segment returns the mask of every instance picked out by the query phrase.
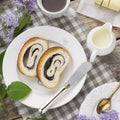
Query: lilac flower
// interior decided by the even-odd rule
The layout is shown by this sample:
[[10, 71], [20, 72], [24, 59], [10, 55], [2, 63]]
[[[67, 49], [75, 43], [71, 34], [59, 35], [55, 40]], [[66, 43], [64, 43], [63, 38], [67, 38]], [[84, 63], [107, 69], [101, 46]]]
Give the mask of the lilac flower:
[[35, 0], [16, 0], [14, 1], [14, 5], [16, 5], [18, 9], [20, 9], [25, 8], [23, 9], [28, 11], [27, 12], [31, 13], [35, 11]]
[[92, 117], [93, 118], [90, 118], [85, 115], [79, 115], [76, 120], [96, 120], [96, 119]]
[[7, 27], [12, 27], [10, 26], [15, 27], [16, 27], [18, 23], [18, 18], [17, 14], [11, 14], [9, 15], [3, 14], [0, 16], [2, 23], [5, 23], [3, 24]]
[[26, 4], [26, 8], [30, 13], [35, 12], [35, 0], [25, 0]]
[[11, 42], [11, 39], [8, 37], [4, 39], [5, 44], [7, 44]]
[[18, 23], [18, 17], [16, 17], [16, 14], [9, 14], [11, 15], [2, 14], [0, 17], [1, 21], [3, 25], [3, 27], [2, 25], [3, 29], [1, 29], [0, 33], [0, 37], [4, 40], [5, 43], [10, 43], [12, 41], [14, 33], [14, 31]]
[[[14, 5], [18, 8], [18, 12], [17, 13], [13, 13], [9, 15], [5, 14], [1, 14], [0, 17], [0, 39], [4, 41], [3, 42], [7, 44], [11, 42], [13, 40], [14, 34], [16, 29], [14, 28], [19, 27], [21, 28], [21, 25], [23, 29], [25, 25], [23, 24], [24, 20], [24, 17], [21, 16], [26, 15], [30, 16], [31, 13], [35, 11], [35, 0], [14, 0]], [[18, 31], [17, 35], [20, 32], [22, 31]], [[28, 24], [27, 21], [26, 24]], [[30, 18], [29, 21], [31, 20]], [[20, 23], [19, 21], [20, 19]]]
[[21, 9], [25, 7], [24, 2], [23, 4], [23, 0], [15, 0], [13, 4], [19, 9]]
[[14, 28], [10, 29], [9, 29], [5, 32], [7, 32], [7, 37], [4, 39], [5, 43], [10, 43], [12, 41], [14, 33]]
[[119, 118], [118, 113], [114, 110], [110, 110], [104, 113], [101, 113], [99, 116], [100, 120], [119, 120]]
[[8, 29], [3, 31], [3, 30], [0, 32], [0, 36], [6, 44], [10, 43], [13, 39], [14, 33], [14, 28], [12, 28]]

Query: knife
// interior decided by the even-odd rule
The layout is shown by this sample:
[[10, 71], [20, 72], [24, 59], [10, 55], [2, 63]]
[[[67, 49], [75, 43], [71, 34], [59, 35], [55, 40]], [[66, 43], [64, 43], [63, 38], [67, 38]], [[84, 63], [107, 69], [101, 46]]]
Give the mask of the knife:
[[40, 108], [39, 107], [39, 111], [41, 114], [45, 113], [56, 100], [58, 97], [59, 96], [68, 89], [72, 86], [76, 84], [75, 83], [79, 82], [82, 77], [90, 70], [91, 70], [92, 66], [93, 65], [89, 62], [85, 62], [81, 64], [72, 75], [70, 78], [58, 92], [45, 104]]

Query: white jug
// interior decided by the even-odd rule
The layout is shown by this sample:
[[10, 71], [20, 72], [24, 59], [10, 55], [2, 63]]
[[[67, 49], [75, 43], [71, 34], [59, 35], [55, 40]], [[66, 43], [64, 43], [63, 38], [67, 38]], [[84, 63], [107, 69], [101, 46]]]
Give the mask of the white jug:
[[114, 33], [112, 31], [112, 25], [109, 23], [105, 23], [103, 26], [97, 27], [91, 30], [88, 35], [87, 38], [87, 45], [89, 49], [90, 49], [92, 53], [90, 59], [90, 60], [92, 63], [95, 59], [97, 55], [102, 56], [106, 55], [112, 52], [115, 47], [116, 41]]

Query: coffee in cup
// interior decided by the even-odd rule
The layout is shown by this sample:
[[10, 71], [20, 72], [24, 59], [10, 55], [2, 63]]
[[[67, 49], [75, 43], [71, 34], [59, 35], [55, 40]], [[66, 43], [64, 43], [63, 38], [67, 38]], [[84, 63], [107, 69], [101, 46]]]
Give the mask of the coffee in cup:
[[57, 12], [61, 10], [65, 7], [67, 0], [42, 0], [42, 4], [45, 9], [50, 12]]
[[74, 9], [70, 7], [69, 8], [70, 2], [70, 0], [37, 0], [38, 5], [44, 14], [48, 16], [48, 17], [52, 17], [55, 18], [60, 17], [64, 15], [65, 16], [72, 17], [76, 16], [76, 13]]

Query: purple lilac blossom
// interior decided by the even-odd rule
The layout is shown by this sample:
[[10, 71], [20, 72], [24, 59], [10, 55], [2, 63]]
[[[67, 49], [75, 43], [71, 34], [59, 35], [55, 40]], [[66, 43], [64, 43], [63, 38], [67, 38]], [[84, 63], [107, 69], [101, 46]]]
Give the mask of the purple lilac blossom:
[[18, 18], [17, 14], [11, 14], [9, 15], [3, 14], [0, 16], [2, 23], [5, 23], [3, 24], [7, 27], [12, 27], [10, 26], [15, 27], [16, 27], [18, 23]]
[[25, 7], [24, 2], [23, 4], [23, 0], [15, 0], [13, 4], [19, 9], [21, 9]]
[[19, 10], [20, 9], [24, 8], [30, 13], [34, 12], [35, 10], [35, 3], [36, 5], [35, 0], [15, 0], [14, 2], [14, 6], [15, 4]]
[[10, 28], [12, 29], [9, 29], [5, 32], [7, 32], [7, 37], [4, 39], [5, 43], [10, 43], [12, 41], [14, 33], [14, 28]]
[[35, 12], [35, 0], [25, 0], [26, 2], [26, 8], [30, 13]]
[[92, 118], [85, 116], [87, 115], [79, 115], [76, 120], [96, 120], [93, 116]]
[[119, 117], [118, 112], [117, 112], [114, 110], [110, 110], [104, 113], [101, 113], [99, 116], [100, 120], [119, 120]]
[[3, 28], [6, 28], [4, 29], [2, 29], [0, 36], [2, 37], [5, 43], [10, 43], [11, 42], [13, 38], [14, 32], [15, 29], [18, 24], [18, 18], [17, 14], [14, 13], [9, 15], [3, 14], [1, 15], [0, 18], [3, 25]]

